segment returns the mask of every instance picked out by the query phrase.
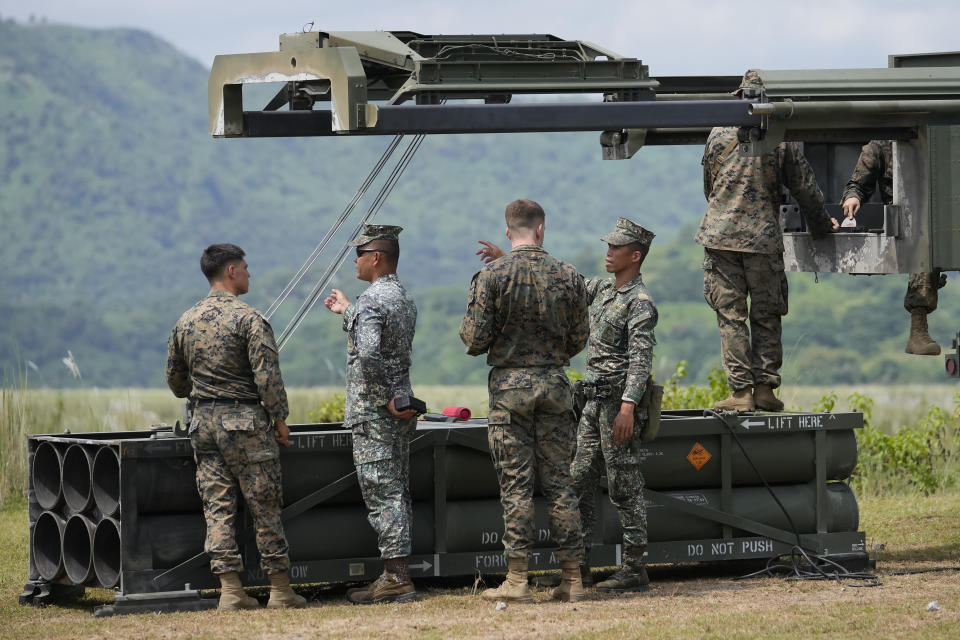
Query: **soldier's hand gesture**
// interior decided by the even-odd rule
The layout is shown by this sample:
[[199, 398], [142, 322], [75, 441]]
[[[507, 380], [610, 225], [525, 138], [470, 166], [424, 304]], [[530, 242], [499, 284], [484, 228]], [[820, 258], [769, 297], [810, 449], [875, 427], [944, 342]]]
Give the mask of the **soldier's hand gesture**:
[[325, 306], [331, 311], [338, 314], [343, 314], [349, 305], [350, 302], [343, 292], [337, 289], [332, 289], [331, 295], [324, 300]]
[[505, 255], [505, 252], [497, 246], [490, 242], [483, 240], [478, 240], [479, 243], [486, 246], [475, 253], [481, 256], [481, 260], [485, 263], [489, 263]]

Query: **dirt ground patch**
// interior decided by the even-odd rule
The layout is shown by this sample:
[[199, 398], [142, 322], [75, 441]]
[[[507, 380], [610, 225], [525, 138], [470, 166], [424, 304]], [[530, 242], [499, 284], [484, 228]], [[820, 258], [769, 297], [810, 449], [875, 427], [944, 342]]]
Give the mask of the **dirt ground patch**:
[[109, 591], [90, 589], [82, 600], [42, 609], [16, 606], [16, 596], [26, 577], [26, 511], [22, 505], [0, 511], [0, 586], [7, 597], [0, 604], [0, 638], [133, 638], [137, 639], [236, 638], [300, 639], [315, 638], [684, 638], [960, 638], [960, 496], [951, 494], [926, 497], [861, 499], [862, 527], [866, 532], [882, 585], [865, 589], [832, 581], [792, 581], [781, 578], [734, 579], [743, 571], [697, 566], [651, 568], [652, 587], [648, 593], [614, 597], [591, 594], [586, 601], [574, 604], [550, 603], [548, 588], [536, 588], [534, 605], [511, 605], [500, 611], [474, 594], [471, 581], [421, 583], [422, 600], [413, 604], [360, 607], [344, 604], [344, 586], [314, 588], [310, 608], [296, 611], [209, 612], [93, 618], [92, 606], [110, 601]]

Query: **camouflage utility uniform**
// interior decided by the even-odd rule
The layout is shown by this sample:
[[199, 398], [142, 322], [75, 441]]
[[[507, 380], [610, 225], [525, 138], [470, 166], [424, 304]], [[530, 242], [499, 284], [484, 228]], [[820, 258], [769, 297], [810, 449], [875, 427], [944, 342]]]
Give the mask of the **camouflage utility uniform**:
[[[892, 140], [873, 140], [863, 147], [856, 166], [844, 189], [841, 199], [841, 203], [854, 196], [862, 203], [869, 201], [875, 191], [879, 191], [881, 202], [886, 205], [893, 203], [893, 184], [892, 171], [893, 165]], [[926, 315], [934, 311], [938, 304], [938, 289], [942, 286], [939, 270], [928, 273], [915, 273], [910, 275], [904, 301], [904, 308], [911, 313], [918, 312]]]
[[411, 528], [412, 510], [409, 486], [409, 449], [411, 436], [416, 426], [416, 419], [398, 420], [389, 413], [386, 406], [396, 395], [412, 395], [409, 372], [417, 312], [415, 305], [395, 273], [377, 278], [343, 314], [343, 329], [348, 333], [347, 392], [344, 423], [353, 432], [353, 455], [359, 483], [371, 525], [377, 533], [379, 548], [384, 559], [406, 557], [411, 554]]
[[274, 422], [287, 419], [288, 410], [287, 399], [278, 363], [278, 353], [271, 327], [259, 312], [226, 291], [214, 290], [181, 316], [169, 337], [166, 373], [168, 384], [177, 397], [189, 397], [194, 406], [189, 431], [197, 466], [197, 485], [202, 499], [207, 530], [205, 549], [211, 559], [211, 571], [216, 574], [242, 571], [243, 567], [236, 541], [238, 501], [241, 494], [253, 520], [262, 568], [267, 572], [286, 571], [289, 567], [288, 547], [281, 520], [282, 493], [278, 446], [274, 438]]
[[613, 439], [613, 424], [624, 400], [640, 405], [652, 368], [653, 347], [656, 343], [654, 332], [658, 315], [652, 299], [639, 276], [617, 289], [612, 278], [594, 278], [586, 281], [591, 330], [587, 350], [587, 368], [582, 382], [587, 398], [578, 427], [576, 453], [571, 471], [579, 501], [586, 560], [589, 553], [595, 516], [596, 489], [601, 475], [606, 472], [609, 496], [619, 513], [624, 533], [625, 565], [640, 564], [647, 541], [646, 507], [643, 496], [644, 482], [639, 463], [639, 436], [646, 418], [646, 409], [635, 409], [634, 437], [618, 445]]
[[722, 342], [722, 361], [731, 390], [735, 392], [763, 384], [774, 389], [782, 383], [779, 372], [782, 362], [781, 317], [787, 313], [788, 290], [782, 254], [784, 249], [779, 211], [782, 187], [787, 186], [798, 202], [812, 233], [824, 233], [831, 227], [823, 207], [824, 201], [812, 170], [796, 143], [782, 143], [773, 150], [759, 157], [741, 155], [735, 143], [737, 132], [735, 127], [713, 128], [706, 144], [702, 161], [704, 190], [708, 206], [694, 240], [704, 246], [704, 298], [717, 315]]
[[573, 267], [553, 257], [539, 246], [524, 245], [515, 247], [509, 254], [483, 267], [473, 278], [466, 313], [459, 331], [469, 355], [487, 354], [487, 363], [492, 366], [489, 377], [489, 449], [498, 474], [505, 525], [503, 542], [508, 558], [528, 558], [535, 538], [533, 491], [536, 472], [550, 507], [552, 534], [559, 560], [578, 560], [582, 551], [580, 520], [570, 474], [575, 425], [570, 382], [563, 371], [570, 358], [583, 349], [588, 338], [589, 328], [583, 280]]

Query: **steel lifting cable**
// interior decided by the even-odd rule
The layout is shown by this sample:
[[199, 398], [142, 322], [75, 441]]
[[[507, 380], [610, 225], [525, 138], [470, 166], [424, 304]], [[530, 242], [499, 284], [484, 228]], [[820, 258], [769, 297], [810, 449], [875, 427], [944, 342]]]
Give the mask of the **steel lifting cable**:
[[269, 320], [281, 305], [298, 285], [315, 262], [325, 249], [329, 242], [352, 212], [401, 142], [403, 135], [399, 134], [393, 138], [350, 202], [341, 213], [339, 217], [297, 272], [263, 315]]
[[339, 269], [346, 258], [350, 248], [349, 242], [360, 234], [363, 224], [373, 219], [378, 212], [397, 183], [425, 138], [424, 134], [418, 134], [409, 143], [400, 159], [393, 169], [371, 205], [352, 233], [349, 240], [342, 245], [336, 257], [329, 265], [298, 310], [277, 339], [278, 350], [282, 349], [302, 323], [307, 315], [321, 298], [333, 276]]

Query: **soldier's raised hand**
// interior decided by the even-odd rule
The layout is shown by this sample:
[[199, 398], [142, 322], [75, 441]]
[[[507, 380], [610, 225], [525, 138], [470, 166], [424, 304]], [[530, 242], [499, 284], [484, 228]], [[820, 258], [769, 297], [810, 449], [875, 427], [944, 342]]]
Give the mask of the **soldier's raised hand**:
[[325, 306], [331, 311], [338, 314], [343, 314], [349, 305], [350, 302], [343, 292], [337, 289], [332, 289], [331, 295], [324, 300]]
[[482, 249], [476, 251], [476, 255], [481, 256], [481, 260], [485, 263], [489, 263], [505, 255], [505, 252], [493, 243], [483, 240], [479, 240], [478, 243], [485, 245]]

